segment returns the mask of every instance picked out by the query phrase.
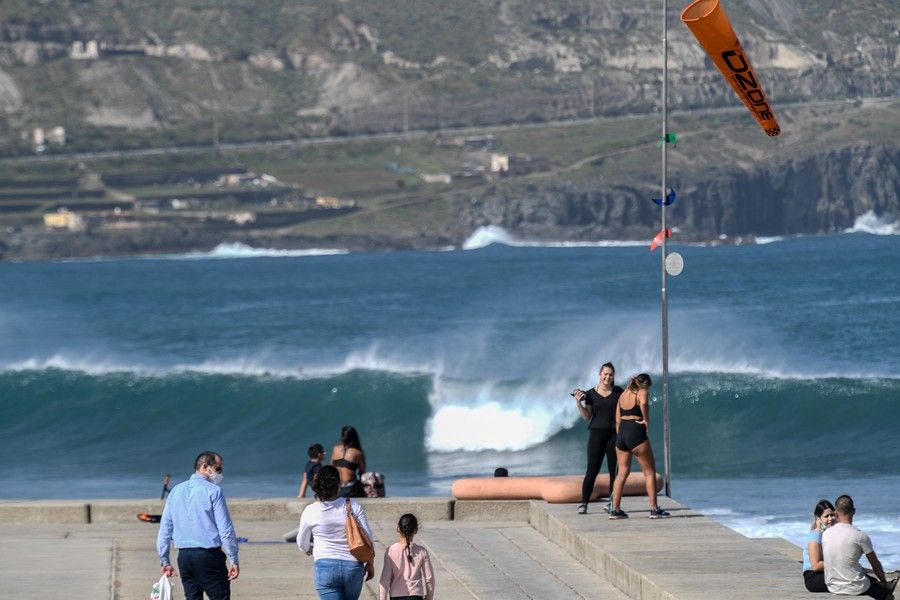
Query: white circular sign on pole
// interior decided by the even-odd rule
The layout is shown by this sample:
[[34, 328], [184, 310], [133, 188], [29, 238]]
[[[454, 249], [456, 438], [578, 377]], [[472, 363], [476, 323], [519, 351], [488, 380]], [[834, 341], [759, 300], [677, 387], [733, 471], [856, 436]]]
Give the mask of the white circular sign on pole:
[[665, 262], [665, 267], [666, 273], [673, 277], [678, 275], [683, 271], [684, 263], [683, 258], [678, 252], [672, 252], [667, 255]]

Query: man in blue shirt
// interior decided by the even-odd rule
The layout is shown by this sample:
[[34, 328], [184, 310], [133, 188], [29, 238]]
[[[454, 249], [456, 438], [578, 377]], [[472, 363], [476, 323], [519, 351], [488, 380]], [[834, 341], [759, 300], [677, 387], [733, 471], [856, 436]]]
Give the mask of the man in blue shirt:
[[[186, 600], [203, 600], [204, 591], [210, 600], [230, 600], [230, 582], [239, 576], [238, 546], [232, 521], [220, 485], [223, 478], [221, 456], [215, 452], [204, 451], [195, 460], [195, 473], [186, 481], [175, 486], [170, 493], [161, 517], [161, 522], [157, 542], [162, 574], [171, 577], [177, 575], [169, 560], [170, 544], [174, 540], [178, 548], [178, 567], [181, 573]], [[226, 569], [226, 556], [232, 566]]]

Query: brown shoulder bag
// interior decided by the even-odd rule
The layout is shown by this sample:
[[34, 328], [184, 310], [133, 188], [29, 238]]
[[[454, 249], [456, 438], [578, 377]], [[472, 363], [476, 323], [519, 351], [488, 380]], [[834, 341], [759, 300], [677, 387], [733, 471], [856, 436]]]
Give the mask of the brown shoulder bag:
[[349, 550], [352, 556], [358, 561], [362, 563], [371, 563], [374, 561], [375, 553], [373, 544], [357, 520], [351, 509], [351, 501], [347, 497], [346, 502], [347, 521], [346, 524], [346, 534]]

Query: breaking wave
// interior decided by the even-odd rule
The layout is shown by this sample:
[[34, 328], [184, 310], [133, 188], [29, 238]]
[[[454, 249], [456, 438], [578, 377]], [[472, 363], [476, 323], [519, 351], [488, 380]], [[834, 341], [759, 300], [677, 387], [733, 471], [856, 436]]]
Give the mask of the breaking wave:
[[896, 221], [890, 222], [886, 221], [884, 217], [880, 217], [870, 210], [856, 218], [853, 226], [845, 230], [845, 233], [864, 233], [876, 235], [895, 235], [900, 234], [900, 222]]
[[580, 247], [618, 247], [641, 246], [647, 243], [639, 241], [598, 241], [594, 242], [578, 241], [543, 241], [522, 239], [510, 233], [504, 228], [493, 225], [479, 227], [460, 247], [464, 250], [471, 250], [483, 248], [494, 244], [498, 244], [513, 247], [573, 248]]
[[349, 250], [339, 249], [287, 249], [257, 248], [239, 242], [221, 243], [209, 252], [198, 252], [152, 257], [153, 258], [184, 259], [190, 260], [201, 259], [231, 259], [273, 257], [290, 257], [321, 256], [347, 254]]

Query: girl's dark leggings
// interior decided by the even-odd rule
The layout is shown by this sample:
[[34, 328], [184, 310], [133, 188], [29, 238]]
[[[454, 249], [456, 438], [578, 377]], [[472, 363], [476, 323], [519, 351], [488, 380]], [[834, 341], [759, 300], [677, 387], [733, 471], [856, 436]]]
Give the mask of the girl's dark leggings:
[[608, 495], [611, 495], [613, 482], [615, 477], [617, 461], [615, 448], [616, 442], [616, 432], [614, 428], [606, 429], [599, 429], [591, 428], [589, 432], [589, 437], [587, 449], [587, 468], [582, 486], [582, 503], [587, 504], [590, 500], [595, 480], [600, 471], [604, 455], [606, 456], [610, 482]]

